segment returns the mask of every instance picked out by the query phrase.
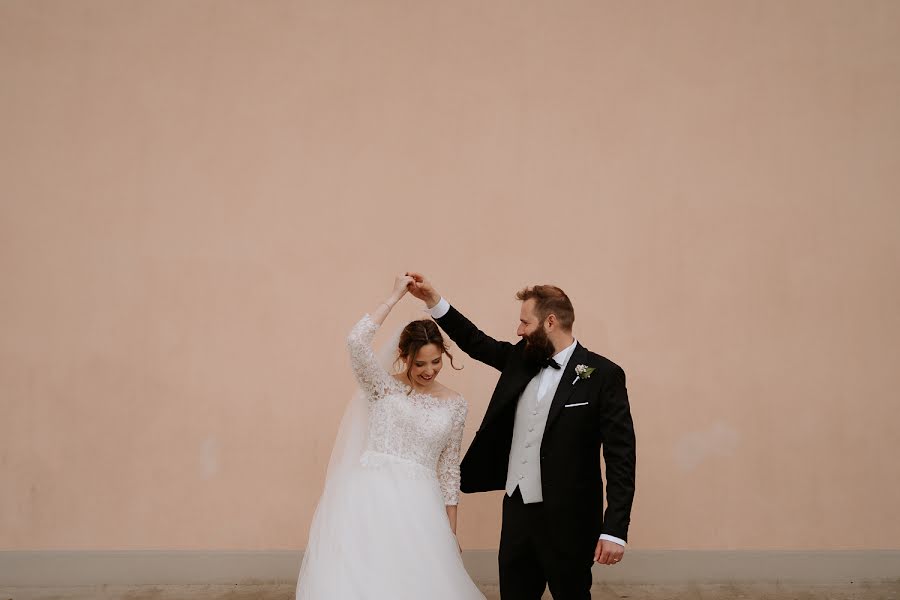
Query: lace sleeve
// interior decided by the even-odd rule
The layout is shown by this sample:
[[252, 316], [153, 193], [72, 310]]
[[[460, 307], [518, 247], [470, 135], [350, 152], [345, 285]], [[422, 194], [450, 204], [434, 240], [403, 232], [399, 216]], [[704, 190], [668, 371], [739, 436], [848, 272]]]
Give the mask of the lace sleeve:
[[453, 411], [453, 419], [449, 439], [438, 460], [437, 472], [445, 505], [458, 505], [460, 486], [460, 452], [467, 410], [467, 406], [464, 399], [460, 397], [459, 406]]
[[379, 364], [372, 347], [372, 341], [379, 326], [371, 320], [367, 313], [363, 318], [354, 325], [349, 334], [347, 340], [351, 363], [351, 367], [360, 386], [370, 401], [376, 400], [384, 396], [388, 392], [395, 381]]

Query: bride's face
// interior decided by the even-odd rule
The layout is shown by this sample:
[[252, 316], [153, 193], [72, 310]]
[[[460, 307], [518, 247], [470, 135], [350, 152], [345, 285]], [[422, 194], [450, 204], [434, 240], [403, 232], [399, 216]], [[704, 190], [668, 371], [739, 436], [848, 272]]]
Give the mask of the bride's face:
[[423, 387], [427, 387], [433, 384], [442, 367], [442, 351], [434, 344], [428, 344], [420, 348], [413, 360], [411, 368], [409, 372], [410, 380], [416, 384]]

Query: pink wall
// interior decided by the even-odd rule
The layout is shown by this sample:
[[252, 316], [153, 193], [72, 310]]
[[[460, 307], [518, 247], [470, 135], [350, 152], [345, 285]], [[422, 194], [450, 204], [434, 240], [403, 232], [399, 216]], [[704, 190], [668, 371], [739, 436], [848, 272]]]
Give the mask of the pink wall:
[[[578, 339], [626, 368], [639, 441], [639, 476], [632, 545], [645, 548], [900, 548], [896, 362], [900, 345], [900, 4], [891, 1], [454, 3], [237, 1], [157, 2], [10, 0], [0, 10], [0, 549], [303, 548], [342, 404], [352, 391], [343, 338], [356, 318], [385, 297], [395, 271], [423, 269], [454, 303], [495, 336], [513, 338], [519, 309], [512, 294], [526, 283], [557, 282], [574, 298]], [[463, 547], [491, 548], [498, 536], [498, 495], [464, 496], [460, 518]], [[464, 372], [446, 378], [470, 399], [469, 439], [479, 422], [497, 376], [468, 358]], [[389, 320], [390, 329], [421, 313], [411, 298]]]

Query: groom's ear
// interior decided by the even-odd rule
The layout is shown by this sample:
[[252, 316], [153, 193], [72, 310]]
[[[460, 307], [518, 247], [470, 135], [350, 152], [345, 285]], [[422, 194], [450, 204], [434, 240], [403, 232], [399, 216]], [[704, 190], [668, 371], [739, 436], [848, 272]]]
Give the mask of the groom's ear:
[[546, 323], [548, 328], [552, 329], [558, 326], [559, 322], [555, 314], [551, 313], [547, 316]]

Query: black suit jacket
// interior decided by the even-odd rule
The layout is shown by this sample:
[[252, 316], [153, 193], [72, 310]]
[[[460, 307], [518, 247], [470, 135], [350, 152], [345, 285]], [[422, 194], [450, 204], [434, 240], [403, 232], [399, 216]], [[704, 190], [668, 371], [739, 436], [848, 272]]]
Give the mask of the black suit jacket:
[[[543, 501], [549, 518], [564, 542], [596, 539], [602, 532], [626, 540], [635, 486], [635, 438], [623, 371], [618, 365], [578, 344], [567, 365], [551, 404], [540, 452]], [[495, 368], [501, 373], [481, 425], [461, 464], [461, 490], [466, 493], [505, 489], [517, 400], [538, 369], [528, 364], [523, 356], [524, 340], [516, 344], [495, 340], [481, 331], [452, 306], [448, 313], [436, 321], [458, 346], [471, 357]], [[589, 378], [576, 380], [575, 367], [580, 364], [596, 368]], [[607, 483], [607, 510], [603, 513], [603, 481], [601, 473], [601, 448], [604, 459]], [[567, 404], [585, 404], [580, 406], [565, 408]]]

